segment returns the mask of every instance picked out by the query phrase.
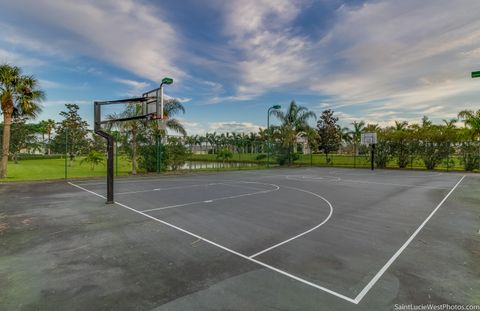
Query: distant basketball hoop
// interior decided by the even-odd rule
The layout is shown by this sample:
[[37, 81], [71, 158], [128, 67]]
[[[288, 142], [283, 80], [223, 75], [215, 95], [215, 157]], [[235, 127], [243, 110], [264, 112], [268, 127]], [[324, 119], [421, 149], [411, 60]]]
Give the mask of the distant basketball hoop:
[[374, 133], [362, 133], [361, 136], [361, 143], [365, 145], [372, 145], [377, 143], [377, 133], [373, 132]]
[[375, 146], [377, 143], [377, 133], [373, 132], [374, 133], [362, 133], [361, 136], [361, 143], [365, 145], [370, 145], [371, 147], [371, 170], [374, 170], [374, 162], [375, 150]]

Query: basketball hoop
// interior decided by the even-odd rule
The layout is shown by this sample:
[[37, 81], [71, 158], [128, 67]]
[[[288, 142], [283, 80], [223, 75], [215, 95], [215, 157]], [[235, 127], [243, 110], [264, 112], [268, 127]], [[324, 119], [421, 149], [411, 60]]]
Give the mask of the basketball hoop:
[[361, 143], [365, 145], [373, 145], [377, 143], [377, 133], [373, 132], [374, 133], [362, 133], [361, 136]]

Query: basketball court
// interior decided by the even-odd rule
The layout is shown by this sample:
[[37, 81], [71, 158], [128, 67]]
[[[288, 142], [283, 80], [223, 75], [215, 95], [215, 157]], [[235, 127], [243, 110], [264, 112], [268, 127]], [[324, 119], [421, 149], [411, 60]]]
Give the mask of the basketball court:
[[[81, 306], [123, 302], [119, 307], [137, 306], [162, 310], [224, 310], [259, 309], [314, 310], [329, 306], [342, 310], [392, 309], [395, 303], [464, 303], [478, 298], [478, 262], [474, 258], [480, 244], [478, 232], [478, 188], [480, 181], [477, 176], [452, 173], [380, 170], [373, 171], [331, 168], [295, 168], [215, 173], [192, 174], [181, 176], [155, 176], [117, 179], [114, 186], [115, 204], [105, 204], [107, 188], [104, 179], [17, 186], [31, 189], [9, 193], [14, 205], [31, 218], [40, 220], [43, 225], [39, 232], [56, 238], [65, 250], [52, 260], [66, 272], [73, 268], [72, 282], [77, 282]], [[53, 295], [63, 308], [71, 306], [68, 298], [73, 293], [58, 289]], [[41, 236], [37, 236], [40, 245], [48, 242], [50, 251], [59, 246]], [[54, 233], [59, 227], [70, 233], [67, 240]], [[97, 272], [100, 278], [85, 279], [85, 273], [94, 277]], [[47, 272], [43, 270], [33, 273], [34, 278]], [[25, 196], [30, 191], [41, 192], [34, 196]], [[66, 276], [62, 275], [57, 282], [61, 284]], [[76, 224], [73, 220], [79, 217], [83, 220]]]

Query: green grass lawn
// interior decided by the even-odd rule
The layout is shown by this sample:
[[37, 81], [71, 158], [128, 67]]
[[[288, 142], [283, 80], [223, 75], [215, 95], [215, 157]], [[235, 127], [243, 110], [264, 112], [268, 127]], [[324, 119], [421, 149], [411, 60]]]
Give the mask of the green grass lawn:
[[[30, 159], [28, 160], [20, 160], [18, 164], [9, 161], [8, 170], [8, 178], [1, 182], [35, 180], [42, 180], [61, 179], [65, 178], [65, 159]], [[89, 163], [80, 164], [83, 157], [79, 157], [73, 161], [69, 161], [67, 167], [67, 178], [97, 177], [106, 176], [106, 164], [97, 166], [92, 172]], [[256, 169], [264, 168], [266, 163], [266, 158], [257, 161], [258, 154], [236, 154], [228, 161], [233, 162], [255, 163], [260, 166], [246, 167], [227, 167], [203, 168], [192, 169], [188, 171], [208, 171], [231, 170]], [[361, 167], [366, 168], [370, 167], [369, 157], [365, 156], [359, 156], [355, 157], [348, 155], [330, 155], [332, 162], [328, 166], [341, 167]], [[299, 156], [301, 157], [293, 164], [300, 165], [327, 166], [325, 156], [322, 154], [315, 154], [311, 156], [307, 154]], [[118, 166], [118, 176], [130, 175], [131, 171], [131, 162], [126, 156], [120, 156]], [[220, 162], [215, 155], [209, 154], [203, 154], [199, 155], [195, 154], [190, 157], [190, 161]], [[457, 170], [462, 171], [463, 167], [458, 157], [452, 157], [453, 164], [448, 167], [448, 170]], [[421, 159], [416, 159], [406, 168], [419, 169], [425, 169]], [[436, 170], [447, 170], [446, 162], [436, 166]], [[388, 163], [387, 168], [398, 168], [394, 159]], [[275, 164], [273, 157], [270, 157], [270, 163]]]
[[[357, 156], [337, 154], [330, 155], [331, 162], [328, 166], [341, 167], [353, 167], [366, 168], [370, 167], [370, 157], [363, 155]], [[302, 165], [327, 166], [327, 163], [326, 159], [324, 154], [301, 154], [298, 160], [293, 164]], [[246, 162], [262, 164], [266, 164], [266, 158], [257, 161], [258, 154], [234, 154], [232, 158], [228, 161], [235, 162]], [[449, 166], [447, 167], [446, 163], [442, 163], [437, 166], [435, 170], [463, 170], [463, 165], [462, 165], [459, 157], [454, 156], [451, 157]], [[194, 154], [189, 158], [193, 161], [219, 161], [216, 157], [216, 155], [210, 154]], [[425, 169], [425, 166], [420, 158], [416, 158], [406, 167], [410, 169]], [[387, 168], [398, 168], [398, 166], [395, 159], [391, 159], [387, 164]], [[274, 157], [271, 155], [270, 163], [274, 164]]]
[[[61, 179], [65, 177], [65, 159], [31, 159], [29, 160], [20, 160], [16, 165], [12, 160], [8, 164], [8, 175], [7, 179], [2, 181], [42, 180], [55, 179]], [[80, 164], [83, 157], [77, 157], [73, 162], [68, 161], [67, 170], [67, 174], [68, 178], [94, 177], [97, 176], [106, 176], [106, 164], [96, 166], [92, 172], [90, 165], [86, 163]], [[119, 159], [118, 171], [119, 175], [128, 175], [131, 171], [131, 163], [127, 158], [121, 157]]]
[[[0, 180], [0, 182], [30, 181], [41, 180], [65, 179], [65, 159], [26, 159], [20, 161], [16, 164], [10, 160], [8, 164], [8, 177], [4, 180]], [[77, 157], [73, 162], [68, 161], [67, 168], [67, 179], [76, 178], [99, 177], [106, 176], [106, 162], [97, 166], [92, 171], [88, 163], [81, 164], [83, 157]], [[205, 168], [185, 169], [185, 171], [202, 171], [206, 172], [210, 171], [229, 170], [249, 170], [263, 168], [258, 166], [244, 167], [222, 167], [222, 164], [215, 167]], [[126, 176], [131, 174], [131, 162], [126, 156], [120, 156], [118, 166], [118, 176]], [[143, 173], [141, 170], [137, 169], [137, 172]]]

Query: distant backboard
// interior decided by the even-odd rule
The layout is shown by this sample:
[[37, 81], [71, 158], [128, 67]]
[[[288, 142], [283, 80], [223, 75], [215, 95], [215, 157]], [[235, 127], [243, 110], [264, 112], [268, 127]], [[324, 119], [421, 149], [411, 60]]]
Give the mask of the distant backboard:
[[378, 143], [377, 142], [377, 133], [373, 133], [375, 132], [371, 133], [362, 133], [361, 136], [361, 143], [366, 145], [370, 145]]

